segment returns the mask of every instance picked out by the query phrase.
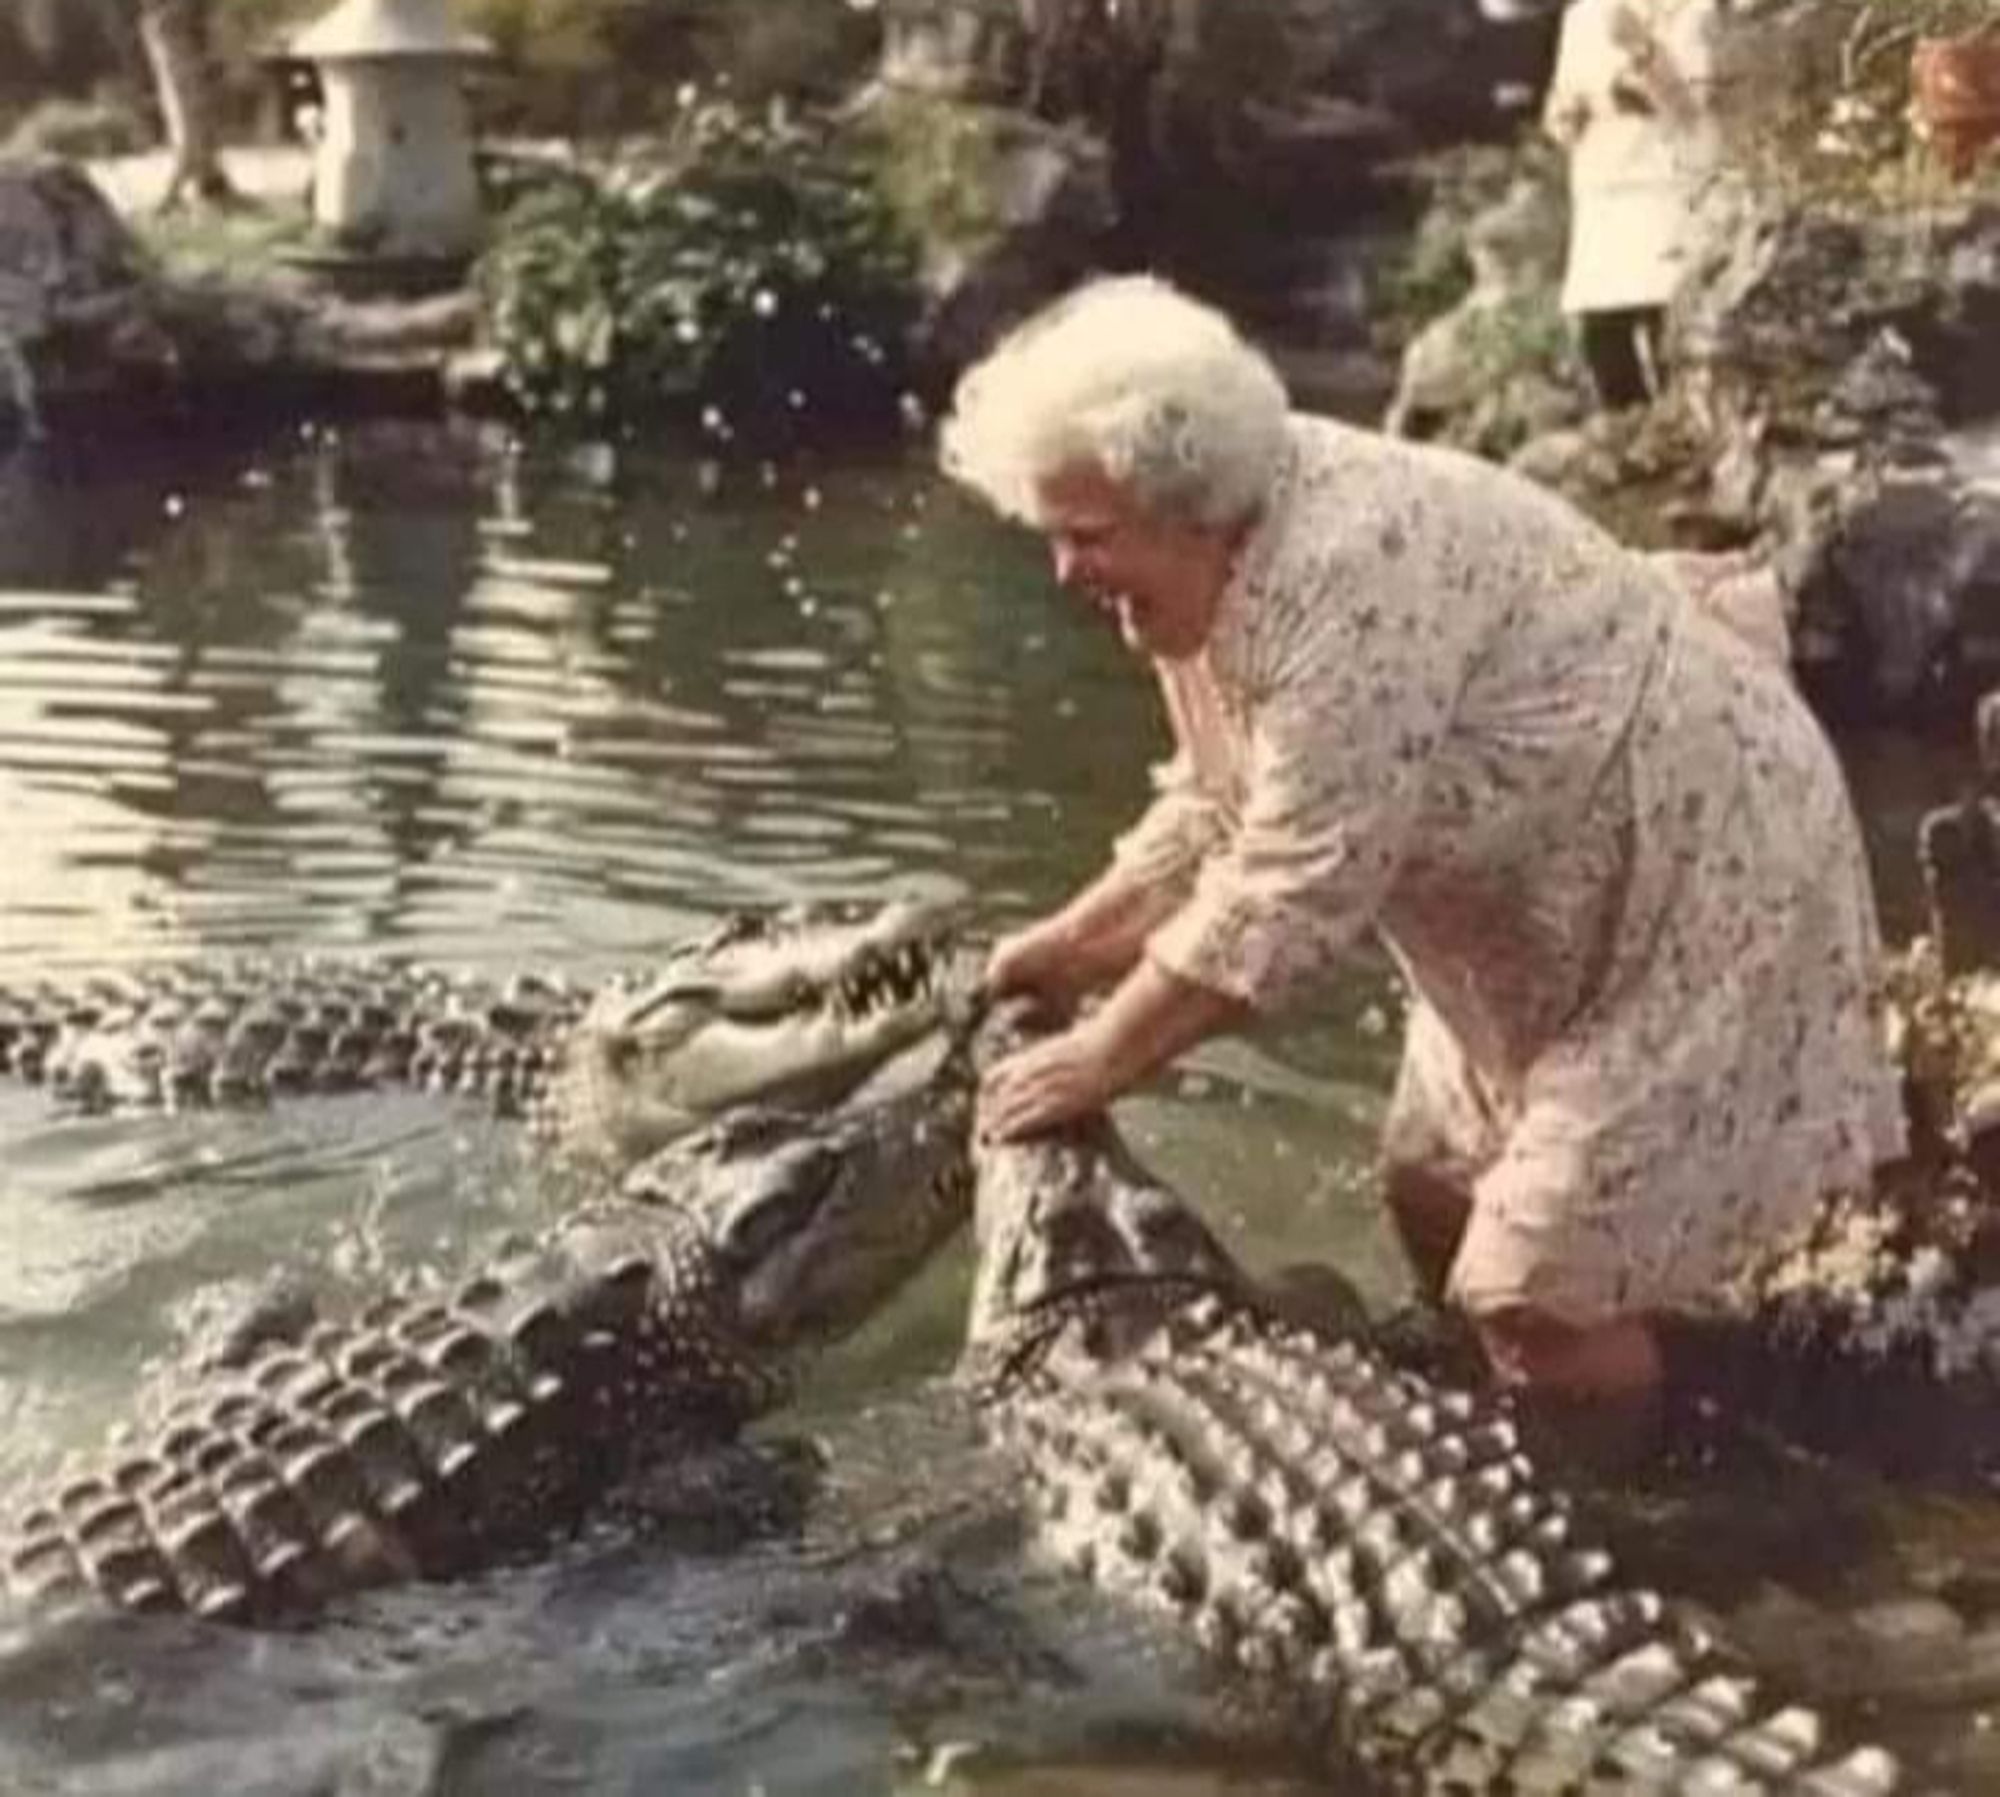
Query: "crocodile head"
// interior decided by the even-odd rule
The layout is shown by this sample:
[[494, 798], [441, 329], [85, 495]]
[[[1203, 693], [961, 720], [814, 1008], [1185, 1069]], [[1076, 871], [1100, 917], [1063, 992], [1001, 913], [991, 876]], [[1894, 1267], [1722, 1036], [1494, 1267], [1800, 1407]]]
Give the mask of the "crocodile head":
[[939, 905], [902, 901], [871, 908], [823, 905], [731, 921], [682, 953], [656, 978], [616, 987], [595, 1000], [570, 1033], [543, 1102], [543, 1122], [579, 1154], [628, 1164], [730, 1106], [751, 1103], [804, 1108], [837, 1102], [891, 1057], [945, 1022], [973, 989], [951, 911]]
[[803, 1112], [756, 1105], [733, 1109], [653, 1154], [626, 1178], [624, 1196], [667, 1206], [692, 1233], [714, 1314], [724, 1331], [763, 1363], [846, 1335], [872, 1315], [967, 1218], [971, 1203], [969, 1140], [973, 1089], [962, 1057], [955, 1054], [919, 1086], [843, 1110]]
[[[1104, 1119], [1097, 1118], [1015, 1142], [980, 1142], [974, 1150], [977, 1271], [966, 1346], [966, 1369], [975, 1382], [1039, 1351], [1049, 1337], [1078, 1316], [1120, 1320], [1142, 1330], [1162, 1310], [1201, 1290], [1241, 1294], [1249, 1289], [1243, 1272], [1193, 1208], [1143, 1168]], [[1032, 1038], [1032, 1020], [1011, 1005], [987, 1020], [978, 1033], [973, 1056], [983, 1066]]]

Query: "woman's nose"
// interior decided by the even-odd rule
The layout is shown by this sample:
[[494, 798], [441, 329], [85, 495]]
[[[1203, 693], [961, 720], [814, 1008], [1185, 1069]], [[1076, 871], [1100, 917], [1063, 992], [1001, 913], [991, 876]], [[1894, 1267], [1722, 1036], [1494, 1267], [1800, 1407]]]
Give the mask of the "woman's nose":
[[1075, 546], [1058, 539], [1052, 542], [1051, 551], [1054, 573], [1058, 583], [1065, 586], [1072, 584], [1081, 566], [1081, 559]]

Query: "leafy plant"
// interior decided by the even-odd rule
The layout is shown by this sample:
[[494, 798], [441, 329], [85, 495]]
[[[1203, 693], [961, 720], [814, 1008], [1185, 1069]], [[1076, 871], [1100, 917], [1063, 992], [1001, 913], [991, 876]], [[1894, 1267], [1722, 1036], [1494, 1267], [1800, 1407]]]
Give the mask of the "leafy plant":
[[152, 134], [132, 109], [107, 96], [83, 99], [54, 96], [39, 103], [19, 121], [0, 146], [0, 155], [29, 158], [52, 156], [77, 159], [128, 154], [149, 147]]
[[1001, 154], [999, 135], [1006, 115], [993, 109], [914, 92], [888, 94], [871, 107], [862, 123], [863, 150], [887, 210], [909, 236], [970, 257], [989, 247], [1005, 222], [995, 196], [996, 170]]
[[1900, 210], [1938, 188], [1942, 178], [1911, 125], [1911, 54], [1918, 40], [2000, 27], [1997, 0], [1792, 0], [1739, 22], [1725, 38], [1719, 115], [1734, 157], [1753, 188], [1775, 196], [1855, 213]]
[[[1531, 180], [1560, 196], [1565, 179], [1559, 151], [1542, 139], [1530, 137], [1517, 143], [1456, 146], [1413, 162], [1409, 170], [1428, 194], [1424, 213], [1399, 254], [1391, 256], [1374, 275], [1371, 311], [1377, 341], [1385, 353], [1398, 353], [1418, 329], [1462, 300], [1473, 285], [1473, 267], [1466, 243], [1476, 221], [1499, 205], [1512, 187]], [[1550, 286], [1561, 276], [1563, 200], [1556, 198], [1548, 210], [1555, 230], [1547, 247]]]
[[718, 435], [889, 411], [902, 387], [901, 349], [915, 305], [914, 253], [854, 157], [832, 133], [775, 109], [754, 114], [725, 98], [690, 95], [666, 144], [606, 171], [596, 185], [551, 187], [531, 195], [502, 221], [479, 274], [490, 336], [501, 355], [507, 384], [529, 413], [593, 426], [678, 407], [699, 406]]
[[142, 243], [176, 282], [195, 283], [215, 278], [258, 279], [286, 252], [312, 246], [312, 225], [301, 209], [252, 207], [139, 214], [132, 219]]

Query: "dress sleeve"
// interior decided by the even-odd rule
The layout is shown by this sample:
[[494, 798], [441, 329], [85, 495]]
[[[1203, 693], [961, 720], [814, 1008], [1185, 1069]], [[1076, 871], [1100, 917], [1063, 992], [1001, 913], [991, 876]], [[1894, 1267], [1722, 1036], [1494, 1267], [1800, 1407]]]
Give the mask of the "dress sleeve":
[[1225, 841], [1229, 830], [1220, 805], [1198, 785], [1189, 755], [1184, 750], [1151, 771], [1156, 797], [1134, 826], [1115, 841], [1113, 857], [1114, 867], [1149, 886], [1181, 896], [1192, 887], [1198, 867]]
[[1268, 1010], [1318, 982], [1379, 910], [1402, 863], [1425, 800], [1432, 761], [1450, 723], [1464, 679], [1463, 629], [1437, 595], [1388, 590], [1378, 601], [1379, 580], [1355, 578], [1293, 591], [1280, 601], [1290, 616], [1261, 697], [1250, 710], [1247, 779], [1241, 821], [1225, 847], [1202, 863], [1190, 901], [1149, 939], [1148, 954], [1158, 965], [1183, 978]]

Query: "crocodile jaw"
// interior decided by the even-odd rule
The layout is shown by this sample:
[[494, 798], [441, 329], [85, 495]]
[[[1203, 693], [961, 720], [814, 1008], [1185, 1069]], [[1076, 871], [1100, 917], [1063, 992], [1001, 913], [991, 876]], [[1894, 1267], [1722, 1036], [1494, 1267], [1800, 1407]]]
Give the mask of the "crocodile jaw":
[[750, 1102], [809, 1108], [837, 1102], [889, 1058], [939, 1026], [943, 1009], [928, 1001], [857, 1019], [807, 1011], [756, 1024], [710, 1014], [679, 1033], [668, 1028], [639, 1040], [614, 1032], [594, 1031], [586, 1017], [552, 1096], [562, 1127], [583, 1146], [594, 1146], [626, 1163], [649, 1154], [726, 1108]]
[[970, 1131], [974, 1087], [962, 1061], [949, 1058], [918, 1086], [836, 1112], [753, 1106], [733, 1110], [648, 1157], [625, 1180], [626, 1195], [666, 1207], [704, 1243], [716, 1305], [726, 1308], [729, 1333], [764, 1361], [844, 1337], [875, 1313], [965, 1221], [971, 1206]]
[[713, 943], [643, 987], [605, 995], [578, 1021], [548, 1095], [547, 1115], [575, 1149], [629, 1163], [682, 1135], [711, 1114], [747, 1102], [808, 1108], [838, 1102], [885, 1062], [945, 1024], [972, 984], [965, 958], [954, 946], [949, 915], [937, 907], [902, 903], [883, 907], [859, 920], [816, 921], [813, 915]]

